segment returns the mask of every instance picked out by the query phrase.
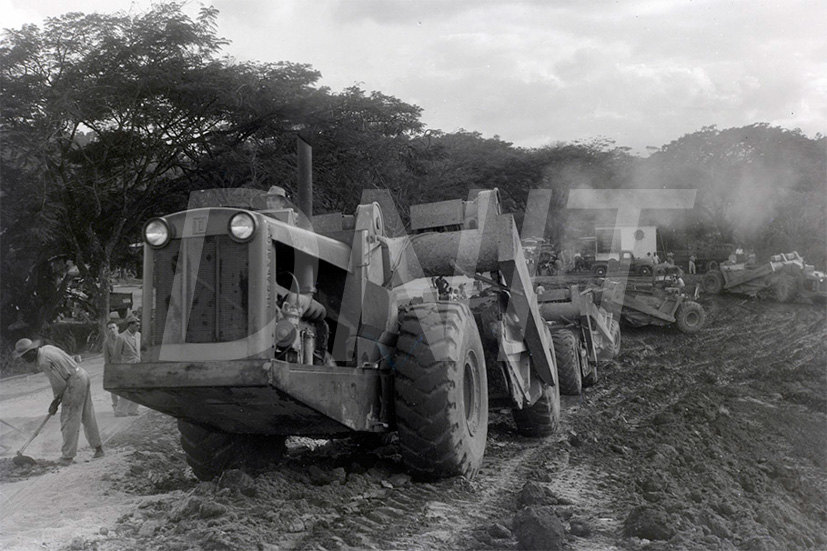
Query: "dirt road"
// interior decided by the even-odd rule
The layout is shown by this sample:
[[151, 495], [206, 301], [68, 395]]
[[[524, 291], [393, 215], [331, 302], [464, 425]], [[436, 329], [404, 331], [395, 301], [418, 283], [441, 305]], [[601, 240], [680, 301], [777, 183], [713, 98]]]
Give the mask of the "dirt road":
[[[827, 549], [827, 318], [823, 307], [712, 296], [704, 300], [709, 324], [696, 336], [658, 328], [624, 329], [622, 355], [602, 371], [602, 380], [581, 397], [564, 401], [565, 423], [558, 435], [539, 441], [519, 437], [507, 412], [492, 411], [485, 465], [475, 480], [452, 479], [431, 483], [413, 481], [404, 471], [394, 441], [367, 448], [350, 441], [291, 439], [286, 460], [254, 478], [235, 470], [214, 483], [199, 483], [191, 476], [178, 445], [174, 420], [149, 411], [110, 436], [106, 458], [58, 468], [45, 463], [29, 473], [19, 472], [1, 458], [0, 485], [3, 501], [0, 547], [12, 549], [394, 549], [555, 549], [588, 550]], [[39, 398], [36, 406], [17, 389], [0, 403], [3, 421], [31, 426], [44, 412], [49, 398]], [[32, 449], [36, 458], [56, 458], [59, 436], [42, 434], [42, 449]], [[99, 420], [112, 415], [98, 378], [94, 381]], [[0, 443], [9, 445], [5, 428]]]

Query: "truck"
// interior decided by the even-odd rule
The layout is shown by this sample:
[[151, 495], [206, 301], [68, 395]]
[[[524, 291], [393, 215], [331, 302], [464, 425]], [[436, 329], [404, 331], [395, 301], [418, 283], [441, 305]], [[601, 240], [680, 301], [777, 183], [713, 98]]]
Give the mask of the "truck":
[[[210, 480], [228, 468], [261, 469], [279, 461], [289, 436], [333, 438], [396, 432], [404, 466], [416, 477], [430, 479], [453, 476], [473, 477], [482, 465], [486, 444], [489, 407], [510, 408], [519, 434], [535, 437], [550, 435], [560, 424], [560, 386], [551, 334], [540, 312], [513, 216], [502, 212], [497, 189], [482, 191], [472, 200], [442, 201], [411, 210], [411, 226], [418, 234], [398, 237], [385, 235], [383, 212], [377, 203], [359, 205], [353, 214], [312, 215], [312, 179], [305, 143], [299, 147], [298, 205], [262, 209], [260, 199], [227, 193], [217, 204], [207, 191], [186, 210], [148, 220], [143, 229], [142, 363], [105, 366], [104, 389], [176, 418], [186, 460], [199, 480]], [[472, 273], [475, 284], [459, 293], [440, 278]]]
[[110, 291], [110, 312], [117, 312], [121, 319], [125, 319], [129, 310], [133, 307], [133, 292], [117, 291]]
[[617, 226], [615, 227], [595, 227], [595, 261], [620, 260], [620, 251], [627, 251], [637, 258], [653, 257], [657, 250], [657, 226]]
[[707, 272], [702, 279], [703, 290], [708, 294], [733, 293], [754, 297], [760, 294], [769, 294], [780, 302], [788, 302], [794, 300], [798, 295], [802, 295], [818, 303], [823, 303], [827, 297], [827, 280], [824, 273], [816, 271], [813, 265], [808, 265], [797, 251], [770, 256], [769, 262], [762, 263], [736, 262], [725, 262], [717, 269]]
[[617, 259], [613, 258], [606, 260], [596, 260], [591, 263], [591, 272], [598, 277], [604, 277], [610, 273], [617, 274], [619, 273], [633, 275], [649, 276], [653, 274], [654, 268], [654, 260], [650, 257], [641, 258], [636, 256], [630, 251], [620, 251]]
[[699, 245], [691, 246], [686, 248], [660, 252], [658, 256], [662, 259], [667, 258], [667, 254], [671, 252], [673, 256], [674, 263], [685, 270], [689, 270], [689, 259], [694, 255], [697, 273], [703, 273], [717, 269], [723, 263], [728, 260], [729, 256], [736, 250], [736, 246], [731, 243], [714, 243], [709, 245]]
[[623, 271], [635, 275], [649, 275], [653, 274], [654, 259], [657, 249], [657, 226], [617, 226], [615, 227], [595, 227], [595, 236], [580, 239], [580, 251], [582, 267], [589, 270], [598, 277], [604, 277], [607, 273]]

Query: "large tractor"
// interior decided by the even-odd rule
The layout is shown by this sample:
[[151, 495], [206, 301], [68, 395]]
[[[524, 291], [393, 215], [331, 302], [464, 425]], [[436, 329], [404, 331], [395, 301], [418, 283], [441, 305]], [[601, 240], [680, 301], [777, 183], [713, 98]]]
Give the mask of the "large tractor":
[[595, 294], [592, 289], [581, 290], [576, 284], [567, 287], [545, 290], [539, 297], [541, 313], [551, 331], [560, 382], [560, 392], [564, 395], [580, 395], [583, 387], [588, 387], [596, 383], [599, 377], [598, 365], [613, 360], [620, 353], [621, 341], [620, 325], [617, 318], [597, 304]]
[[633, 327], [652, 325], [661, 326], [674, 326], [683, 333], [694, 334], [700, 331], [705, 323], [706, 315], [702, 306], [697, 301], [698, 288], [694, 287], [694, 293], [688, 294], [682, 279], [682, 270], [676, 266], [661, 264], [655, 267], [655, 273], [649, 282], [632, 280], [630, 277], [627, 282], [606, 280], [600, 288], [595, 288], [601, 306], [623, 319], [625, 323]]
[[513, 217], [502, 213], [497, 190], [480, 192], [475, 198], [420, 205], [411, 209], [411, 227], [418, 233], [397, 238], [386, 235], [382, 211], [376, 203], [360, 205], [354, 215], [312, 215], [309, 154], [300, 155], [299, 208], [280, 196], [248, 197], [237, 190], [217, 198], [208, 192], [196, 196], [188, 210], [149, 220], [144, 228], [142, 363], [106, 367], [103, 388], [177, 419], [183, 450], [197, 478], [209, 480], [229, 468], [259, 469], [278, 459], [290, 435], [329, 438], [397, 432], [404, 464], [417, 477], [474, 476], [484, 461], [489, 407], [511, 408], [518, 431], [525, 436], [548, 436], [558, 427], [560, 411], [558, 374], [551, 334], [539, 309]]
[[760, 294], [769, 294], [780, 302], [790, 302], [800, 295], [810, 298], [814, 302], [822, 304], [827, 300], [827, 278], [824, 273], [816, 271], [813, 266], [805, 263], [803, 258], [796, 252], [772, 255], [769, 262], [761, 264], [737, 263], [724, 263], [716, 270], [711, 270], [704, 275], [702, 282], [705, 293], [718, 294], [723, 292], [741, 294], [754, 297]]

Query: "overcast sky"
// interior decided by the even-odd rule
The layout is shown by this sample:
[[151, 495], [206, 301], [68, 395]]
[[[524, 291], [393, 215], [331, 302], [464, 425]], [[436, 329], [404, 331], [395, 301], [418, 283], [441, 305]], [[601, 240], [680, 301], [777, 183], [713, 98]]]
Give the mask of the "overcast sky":
[[[367, 91], [377, 90], [423, 108], [422, 121], [430, 128], [451, 132], [461, 128], [529, 147], [605, 136], [642, 154], [647, 146], [660, 146], [709, 124], [724, 128], [762, 122], [803, 130], [808, 136], [827, 132], [827, 0], [651, 0], [647, 1], [579, 0], [204, 0], [220, 10], [218, 34], [232, 42], [224, 51], [237, 60], [306, 62], [322, 73], [322, 83], [337, 91], [356, 83]], [[0, 0], [0, 26], [16, 28], [70, 11], [141, 12], [152, 3], [147, 0]], [[201, 2], [188, 2], [186, 12], [195, 14]]]

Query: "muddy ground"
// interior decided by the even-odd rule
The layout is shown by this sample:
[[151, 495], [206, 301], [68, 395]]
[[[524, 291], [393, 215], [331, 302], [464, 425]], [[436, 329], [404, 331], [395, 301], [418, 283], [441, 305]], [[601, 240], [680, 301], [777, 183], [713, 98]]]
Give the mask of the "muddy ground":
[[6, 459], [0, 461], [0, 482], [33, 481], [64, 469], [86, 469], [100, 500], [112, 500], [119, 512], [111, 521], [103, 514], [99, 525], [75, 526], [59, 544], [40, 548], [95, 550], [400, 549], [742, 550], [827, 549], [827, 326], [824, 307], [722, 296], [705, 298], [707, 325], [698, 335], [685, 335], [671, 329], [624, 327], [622, 354], [602, 371], [600, 382], [581, 397], [564, 399], [564, 424], [558, 435], [539, 441], [518, 437], [508, 412], [492, 412], [485, 466], [474, 480], [453, 479], [432, 483], [415, 482], [405, 473], [392, 438], [373, 448], [346, 441], [327, 442], [292, 438], [284, 463], [254, 477], [233, 470], [214, 483], [199, 483], [190, 473], [178, 444], [174, 420], [150, 411], [110, 442], [107, 461], [63, 468], [45, 463], [25, 472]]

